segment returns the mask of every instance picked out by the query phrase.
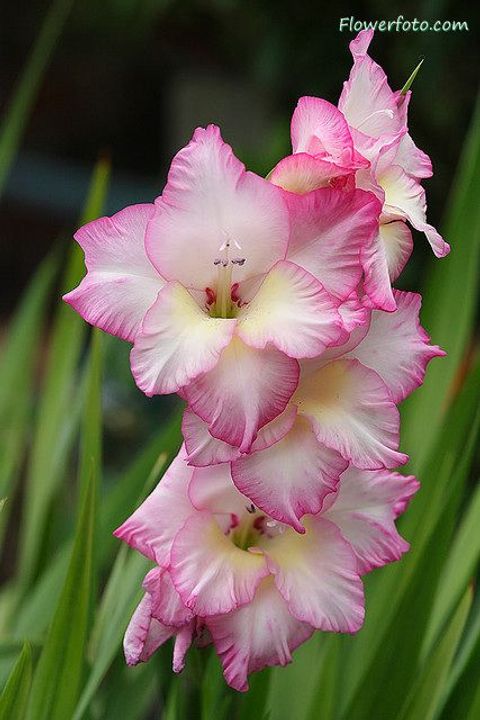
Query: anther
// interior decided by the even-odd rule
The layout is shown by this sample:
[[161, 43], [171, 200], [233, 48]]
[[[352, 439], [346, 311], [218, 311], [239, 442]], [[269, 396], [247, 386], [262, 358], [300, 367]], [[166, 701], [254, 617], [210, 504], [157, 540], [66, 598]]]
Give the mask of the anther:
[[204, 289], [207, 297], [207, 305], [213, 305], [216, 299], [216, 294], [215, 292], [212, 288], [208, 287]]
[[231, 301], [235, 303], [239, 303], [241, 299], [239, 295], [238, 294], [239, 283], [234, 283], [231, 288]]
[[246, 507], [248, 513], [250, 514], [254, 514], [256, 511], [256, 509], [253, 503], [251, 505]]

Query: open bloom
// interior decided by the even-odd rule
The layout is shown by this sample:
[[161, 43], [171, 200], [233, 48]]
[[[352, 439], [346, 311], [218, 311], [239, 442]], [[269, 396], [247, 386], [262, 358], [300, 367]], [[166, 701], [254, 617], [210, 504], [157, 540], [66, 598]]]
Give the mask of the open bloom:
[[316, 514], [322, 507], [326, 496], [337, 488], [341, 474], [349, 464], [367, 470], [396, 467], [407, 461], [407, 456], [399, 451], [399, 415], [396, 405], [422, 383], [428, 362], [434, 357], [444, 355], [442, 349], [429, 344], [429, 338], [419, 323], [420, 295], [396, 290], [394, 295], [397, 306], [396, 312], [371, 311], [365, 323], [353, 329], [345, 343], [328, 350], [319, 358], [302, 362], [300, 382], [284, 413], [262, 429], [248, 454], [213, 437], [205, 424], [188, 408], [184, 414], [183, 429], [189, 463], [200, 467], [230, 460], [233, 480], [239, 491], [270, 516], [304, 533], [302, 519], [305, 514]]
[[395, 92], [389, 87], [385, 71], [367, 54], [374, 30], [363, 30], [350, 44], [354, 65], [341, 93], [338, 108], [319, 98], [303, 97], [299, 101], [292, 118], [291, 130], [293, 154], [279, 162], [270, 175], [271, 181], [290, 192], [304, 193], [325, 185], [337, 186], [354, 180], [356, 186], [374, 192], [383, 206], [377, 233], [370, 245], [364, 245], [361, 254], [365, 275], [364, 289], [374, 306], [390, 311], [395, 307], [391, 286], [404, 267], [412, 251], [412, 236], [406, 221], [418, 230], [424, 232], [436, 256], [441, 257], [449, 253], [449, 246], [426, 220], [426, 200], [421, 181], [433, 174], [430, 159], [414, 143], [408, 132], [407, 114], [411, 93]]
[[298, 383], [299, 359], [315, 357], [342, 338], [345, 328], [339, 307], [361, 278], [360, 247], [370, 243], [381, 207], [373, 194], [359, 190], [327, 188], [318, 192], [300, 215], [291, 245], [291, 219], [283, 191], [245, 168], [222, 139], [216, 126], [196, 130], [191, 142], [174, 157], [164, 192], [152, 205], [137, 205], [125, 209], [110, 218], [97, 219], [80, 229], [75, 236], [85, 252], [88, 273], [79, 286], [64, 297], [88, 322], [133, 343], [131, 366], [137, 385], [148, 395], [180, 391], [217, 437], [248, 451], [260, 428], [283, 412]]
[[292, 650], [307, 639], [315, 629], [352, 633], [361, 627], [364, 617], [364, 600], [361, 574], [397, 559], [408, 549], [408, 544], [397, 533], [394, 522], [418, 487], [416, 479], [385, 471], [370, 472], [351, 469], [345, 473], [339, 486], [327, 499], [321, 511], [306, 518], [306, 533], [301, 535], [258, 510], [232, 485], [228, 463], [212, 468], [188, 467], [183, 449], [152, 494], [115, 534], [152, 560], [156, 567], [147, 575], [144, 585], [146, 593], [133, 617], [125, 637], [125, 654], [130, 665], [149, 658], [152, 652], [170, 636], [175, 635], [174, 670], [181, 670], [189, 642], [198, 636], [202, 645], [211, 639], [221, 659], [227, 682], [239, 691], [248, 689], [247, 674], [267, 666], [290, 662]]

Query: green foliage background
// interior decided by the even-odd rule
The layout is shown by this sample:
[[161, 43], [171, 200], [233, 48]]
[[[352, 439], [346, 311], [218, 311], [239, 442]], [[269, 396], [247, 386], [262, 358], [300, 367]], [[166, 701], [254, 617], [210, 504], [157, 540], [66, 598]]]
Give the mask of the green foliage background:
[[[171, 647], [163, 647], [149, 664], [127, 670], [120, 650], [124, 629], [140, 595], [140, 584], [149, 564], [112, 538], [112, 530], [136, 507], [159, 479], [179, 446], [180, 406], [159, 405], [154, 428], [125, 463], [104, 463], [102, 448], [104, 392], [118, 357], [119, 343], [88, 328], [70, 308], [57, 301], [51, 323], [48, 315], [49, 297], [75, 285], [84, 272], [80, 250], [72, 245], [66, 264], [60, 251], [55, 249], [38, 268], [13, 317], [0, 357], [0, 538], [7, 551], [13, 549], [12, 570], [0, 590], [0, 720], [114, 720], [258, 718], [277, 720], [474, 720], [480, 719], [480, 595], [475, 585], [480, 555], [480, 500], [478, 444], [480, 425], [480, 367], [475, 325], [478, 308], [480, 265], [480, 104], [473, 114], [441, 227], [453, 250], [448, 260], [430, 261], [423, 285], [423, 323], [449, 356], [431, 364], [425, 384], [403, 407], [403, 444], [413, 459], [408, 470], [417, 474], [423, 486], [400, 525], [413, 548], [401, 562], [367, 576], [367, 624], [355, 638], [318, 633], [297, 652], [291, 666], [265, 671], [251, 678], [250, 692], [242, 696], [225, 687], [214, 652], [190, 650], [186, 672], [178, 678], [170, 670]], [[54, 0], [0, 127], [0, 194], [4, 187], [46, 67], [70, 9], [71, 0]], [[101, 159], [94, 168], [80, 223], [100, 215], [105, 204], [111, 175], [108, 160]], [[46, 351], [40, 340], [48, 336]]]

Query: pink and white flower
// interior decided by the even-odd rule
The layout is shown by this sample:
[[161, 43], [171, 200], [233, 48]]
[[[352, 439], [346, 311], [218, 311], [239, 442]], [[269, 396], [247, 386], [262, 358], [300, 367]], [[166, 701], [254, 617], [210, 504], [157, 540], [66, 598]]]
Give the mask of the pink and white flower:
[[365, 275], [364, 289], [374, 306], [391, 312], [395, 307], [391, 286], [403, 269], [410, 256], [413, 246], [412, 236], [406, 222], [425, 234], [436, 256], [441, 258], [449, 252], [449, 246], [426, 220], [426, 196], [420, 181], [432, 175], [431, 162], [427, 155], [417, 148], [408, 132], [407, 114], [411, 93], [395, 92], [389, 87], [385, 71], [367, 54], [374, 30], [363, 30], [350, 44], [354, 65], [342, 91], [337, 108], [326, 101], [315, 97], [301, 97], [292, 117], [291, 130], [293, 154], [280, 161], [269, 176], [273, 183], [292, 193], [306, 193], [320, 187], [352, 183], [376, 194], [383, 207], [377, 234], [370, 245], [364, 245], [360, 252]]
[[319, 356], [326, 348], [340, 341], [345, 329], [339, 307], [361, 277], [360, 248], [370, 244], [377, 222], [380, 206], [373, 194], [353, 189], [322, 189], [298, 215], [304, 231], [297, 227], [289, 250], [291, 219], [283, 191], [246, 169], [222, 139], [216, 126], [196, 130], [191, 142], [174, 157], [164, 192], [152, 205], [135, 205], [111, 217], [93, 221], [77, 231], [76, 238], [84, 250], [88, 272], [78, 287], [64, 297], [88, 322], [133, 343], [131, 366], [137, 385], [148, 395], [180, 391], [215, 436], [248, 451], [259, 429], [283, 412], [298, 383], [299, 359]]
[[350, 44], [354, 62], [349, 79], [345, 83], [338, 105], [354, 134], [355, 147], [371, 161], [370, 170], [357, 176], [357, 186], [375, 190], [379, 198], [383, 200], [383, 211], [377, 238], [365, 259], [366, 280], [365, 289], [376, 305], [390, 311], [394, 306], [393, 298], [389, 290], [390, 282], [396, 279], [405, 265], [411, 253], [412, 241], [410, 232], [404, 223], [408, 221], [415, 229], [424, 232], [436, 256], [442, 257], [449, 253], [449, 246], [438, 233], [426, 220], [426, 196], [420, 181], [432, 175], [432, 165], [429, 157], [415, 145], [407, 129], [407, 114], [411, 91], [404, 94], [391, 90], [385, 72], [367, 53], [373, 36], [373, 30], [364, 30]]
[[344, 344], [329, 349], [318, 359], [303, 361], [299, 385], [284, 413], [260, 431], [248, 454], [213, 437], [205, 424], [188, 408], [184, 414], [183, 428], [189, 464], [200, 467], [230, 460], [233, 480], [239, 491], [270, 516], [304, 533], [302, 519], [305, 514], [316, 514], [323, 508], [326, 497], [337, 488], [341, 474], [349, 464], [367, 470], [396, 467], [406, 462], [407, 456], [399, 451], [399, 415], [396, 405], [422, 384], [427, 365], [432, 358], [444, 355], [442, 349], [429, 344], [429, 339], [419, 322], [421, 299], [418, 294], [394, 290], [396, 312], [371, 311], [365, 323], [355, 328]]
[[316, 630], [353, 633], [362, 626], [364, 615], [364, 600], [361, 575], [375, 568], [398, 559], [409, 547], [398, 533], [394, 521], [419, 487], [415, 479], [387, 471], [373, 472], [350, 469], [342, 477], [341, 485], [329, 496], [322, 511], [305, 519], [306, 532], [302, 535], [267, 516], [236, 490], [232, 483], [228, 463], [207, 469], [187, 466], [185, 454], [182, 450], [153, 493], [115, 533], [119, 537], [152, 560], [156, 565], [144, 581], [145, 595], [133, 617], [125, 637], [125, 654], [130, 664], [146, 660], [156, 648], [171, 636], [175, 636], [174, 671], [182, 669], [186, 648], [197, 636], [203, 644], [211, 639], [222, 661], [227, 682], [240, 691], [248, 689], [247, 675], [266, 666], [287, 663], [291, 658], [291, 652]]

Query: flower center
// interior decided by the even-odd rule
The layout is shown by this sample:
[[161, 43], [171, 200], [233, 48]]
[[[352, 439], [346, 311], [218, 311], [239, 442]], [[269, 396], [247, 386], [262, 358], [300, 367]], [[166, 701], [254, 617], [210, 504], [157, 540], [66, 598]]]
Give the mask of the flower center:
[[241, 246], [236, 240], [232, 238], [224, 231], [225, 238], [218, 251], [219, 255], [214, 259], [213, 263], [217, 270], [216, 289], [206, 288], [207, 302], [210, 308], [210, 316], [220, 318], [234, 318], [239, 305], [239, 298], [236, 293], [238, 287], [238, 283], [232, 283], [232, 277], [235, 266], [242, 267], [245, 263], [247, 258], [241, 257]]
[[252, 504], [246, 508], [247, 512], [240, 518], [236, 515], [232, 515], [232, 526], [229, 532], [229, 535], [234, 545], [243, 550], [247, 550], [252, 547], [260, 547], [271, 538], [285, 531], [285, 526], [265, 515]]

